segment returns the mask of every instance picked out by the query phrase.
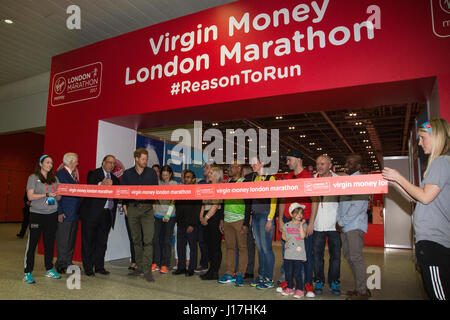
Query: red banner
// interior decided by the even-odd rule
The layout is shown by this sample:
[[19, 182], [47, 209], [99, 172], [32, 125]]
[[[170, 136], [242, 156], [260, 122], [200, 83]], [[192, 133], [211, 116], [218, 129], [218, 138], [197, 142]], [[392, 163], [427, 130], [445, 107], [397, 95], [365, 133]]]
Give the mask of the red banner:
[[271, 181], [238, 183], [180, 185], [162, 186], [120, 186], [85, 185], [59, 184], [57, 191], [58, 195], [103, 198], [134, 199], [159, 199], [182, 200], [209, 199], [237, 199], [260, 198], [280, 198], [310, 196], [365, 194], [388, 193], [388, 181], [383, 178], [381, 174], [372, 174], [370, 175], [361, 175], [324, 178], [295, 179]]

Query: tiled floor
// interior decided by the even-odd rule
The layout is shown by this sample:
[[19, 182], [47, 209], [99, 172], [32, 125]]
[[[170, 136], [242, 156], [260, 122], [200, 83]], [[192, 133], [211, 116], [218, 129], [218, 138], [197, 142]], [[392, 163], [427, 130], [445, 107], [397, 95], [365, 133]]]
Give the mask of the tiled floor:
[[[294, 299], [289, 297], [284, 297], [272, 290], [262, 291], [252, 288], [247, 284], [243, 287], [237, 288], [230, 284], [222, 285], [214, 281], [203, 281], [197, 276], [187, 278], [183, 275], [176, 276], [168, 274], [155, 273], [155, 283], [148, 283], [142, 278], [133, 278], [128, 276], [128, 259], [106, 262], [106, 269], [112, 272], [107, 276], [97, 275], [93, 278], [89, 278], [81, 274], [80, 289], [68, 289], [67, 283], [70, 275], [65, 275], [59, 280], [48, 279], [43, 276], [45, 271], [42, 255], [36, 255], [35, 268], [33, 275], [37, 283], [32, 285], [25, 284], [22, 280], [26, 239], [16, 239], [16, 234], [19, 229], [19, 224], [0, 224], [0, 299], [75, 299], [123, 299], [127, 300], [154, 299], [186, 300], [233, 299], [251, 300]], [[366, 266], [378, 266], [380, 271], [380, 289], [372, 289], [372, 300], [393, 300], [397, 299], [418, 300], [427, 298], [422, 288], [420, 276], [415, 269], [413, 251], [405, 250], [374, 248], [365, 248]], [[343, 292], [353, 289], [353, 278], [347, 263], [343, 259], [341, 267], [341, 288]], [[276, 258], [275, 279], [279, 277], [279, 269], [281, 261], [281, 248], [279, 243], [274, 243], [274, 249]], [[346, 299], [343, 295], [338, 297], [331, 295], [326, 289], [323, 295], [314, 299], [337, 300]], [[367, 276], [373, 279], [373, 272]], [[326, 269], [328, 264], [326, 255]]]

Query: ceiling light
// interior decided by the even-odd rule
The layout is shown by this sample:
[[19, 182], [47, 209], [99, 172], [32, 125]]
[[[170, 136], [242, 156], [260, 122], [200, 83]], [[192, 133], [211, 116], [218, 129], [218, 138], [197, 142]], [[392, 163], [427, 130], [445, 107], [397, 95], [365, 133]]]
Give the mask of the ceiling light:
[[366, 134], [366, 131], [360, 131], [360, 134]]
[[366, 146], [366, 149], [371, 149], [371, 146]]
[[281, 116], [276, 116], [276, 119], [279, 120], [283, 119], [283, 117]]
[[320, 147], [317, 148], [318, 152], [319, 151], [323, 149]]
[[305, 135], [300, 135], [300, 138], [305, 138], [307, 136]]
[[295, 128], [295, 126], [289, 126], [289, 130], [294, 130]]
[[310, 143], [308, 144], [312, 146], [316, 144], [314, 142], [310, 142]]
[[4, 19], [4, 21], [3, 19], [4, 23], [9, 24], [13, 24], [14, 23], [13, 20], [9, 19]]

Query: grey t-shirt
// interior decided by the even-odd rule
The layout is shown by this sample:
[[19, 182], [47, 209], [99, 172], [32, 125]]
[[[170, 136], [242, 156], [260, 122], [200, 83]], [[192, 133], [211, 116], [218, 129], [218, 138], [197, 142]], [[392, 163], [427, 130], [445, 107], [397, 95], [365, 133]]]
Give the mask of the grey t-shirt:
[[[27, 184], [27, 191], [33, 189], [35, 194], [44, 194], [48, 193], [55, 192], [59, 182], [57, 177], [56, 179], [57, 182], [52, 185], [46, 185], [41, 182], [36, 174], [33, 174], [29, 176]], [[46, 201], [46, 197], [40, 199], [31, 201], [30, 212], [44, 214], [49, 214], [53, 213], [57, 211], [57, 202], [55, 198], [55, 205], [49, 205]], [[52, 188], [53, 185], [53, 190]], [[48, 192], [47, 190], [48, 187]]]
[[417, 202], [414, 214], [414, 225], [416, 237], [416, 242], [423, 240], [427, 240], [439, 243], [445, 247], [450, 249], [450, 156], [438, 156], [431, 164], [421, 186], [422, 188], [426, 184], [431, 184], [436, 185], [440, 188], [440, 192], [436, 198], [427, 205]]
[[[304, 238], [301, 238], [300, 233], [300, 225], [293, 225], [289, 222], [283, 226], [283, 230], [286, 234], [285, 251], [284, 255], [284, 259], [289, 260], [300, 260], [307, 261], [305, 247]], [[307, 225], [308, 224], [304, 223], [303, 227], [306, 231]]]
[[[164, 217], [167, 213], [172, 200], [161, 200], [161, 199], [156, 201], [156, 207], [154, 213], [155, 216], [159, 218]], [[178, 185], [177, 181], [171, 180], [167, 183], [164, 182], [160, 180], [158, 185]], [[171, 215], [171, 217], [175, 217], [175, 206], [174, 209]]]

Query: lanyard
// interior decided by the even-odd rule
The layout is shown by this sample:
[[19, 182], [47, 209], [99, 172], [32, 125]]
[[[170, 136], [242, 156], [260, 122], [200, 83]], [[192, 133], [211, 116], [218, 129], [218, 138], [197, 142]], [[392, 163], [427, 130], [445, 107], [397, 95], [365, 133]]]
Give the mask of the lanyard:
[[[46, 190], [46, 194], [48, 194], [49, 193], [48, 189], [48, 185], [46, 184], [45, 183]], [[53, 184], [51, 185], [52, 189], [52, 194], [54, 192], [53, 189]]]

